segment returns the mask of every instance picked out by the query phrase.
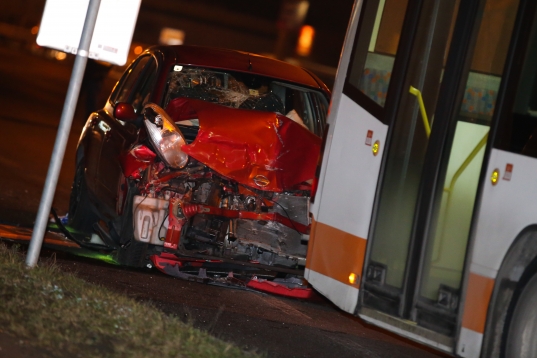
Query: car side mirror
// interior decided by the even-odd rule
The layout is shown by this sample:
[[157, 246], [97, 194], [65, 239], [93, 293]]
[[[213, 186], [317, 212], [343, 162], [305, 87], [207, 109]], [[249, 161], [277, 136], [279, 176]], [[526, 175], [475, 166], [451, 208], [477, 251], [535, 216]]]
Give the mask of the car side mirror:
[[114, 109], [114, 117], [119, 120], [127, 122], [131, 122], [137, 119], [138, 118], [135, 112], [134, 108], [131, 104], [123, 102], [118, 102], [120, 103], [117, 103]]

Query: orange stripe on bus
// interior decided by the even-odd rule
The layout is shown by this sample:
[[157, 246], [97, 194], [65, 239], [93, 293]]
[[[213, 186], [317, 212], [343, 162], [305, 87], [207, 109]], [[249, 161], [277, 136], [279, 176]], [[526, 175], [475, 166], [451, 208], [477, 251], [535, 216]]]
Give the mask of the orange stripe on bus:
[[490, 300], [494, 284], [494, 279], [471, 273], [470, 272], [468, 286], [466, 295], [462, 326], [473, 331], [480, 333], [484, 333], [488, 307]]
[[[313, 221], [311, 230], [306, 267], [316, 272], [332, 278], [347, 285], [354, 287], [359, 286], [364, 259], [367, 241], [364, 239], [319, 222]], [[349, 276], [352, 272], [357, 276], [355, 285], [349, 284]]]

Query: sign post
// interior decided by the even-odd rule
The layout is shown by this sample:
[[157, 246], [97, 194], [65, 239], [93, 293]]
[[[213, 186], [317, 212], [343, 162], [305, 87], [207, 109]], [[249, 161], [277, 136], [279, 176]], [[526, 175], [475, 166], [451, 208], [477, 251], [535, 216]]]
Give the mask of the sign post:
[[[103, 0], [103, 7], [100, 0], [89, 0], [87, 10], [84, 9], [84, 0], [48, 0], [45, 9], [37, 41], [39, 45], [49, 47], [76, 54], [74, 65], [63, 109], [48, 171], [26, 259], [26, 266], [35, 267], [40, 253], [52, 203], [75, 111], [77, 102], [88, 57], [122, 65], [126, 60], [141, 0]], [[123, 11], [120, 15], [130, 14], [122, 31], [116, 31], [122, 24], [116, 23], [114, 27], [110, 27], [110, 22], [117, 18], [118, 13], [116, 8], [118, 4], [123, 6]], [[82, 26], [82, 19], [85, 19]]]

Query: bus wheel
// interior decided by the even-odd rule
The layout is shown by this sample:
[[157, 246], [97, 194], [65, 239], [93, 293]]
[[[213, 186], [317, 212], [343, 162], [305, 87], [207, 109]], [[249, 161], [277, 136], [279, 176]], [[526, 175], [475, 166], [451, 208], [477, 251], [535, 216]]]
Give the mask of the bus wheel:
[[522, 291], [516, 304], [510, 323], [505, 349], [505, 356], [508, 358], [528, 358], [537, 357], [537, 332], [537, 275], [534, 275], [526, 285]]

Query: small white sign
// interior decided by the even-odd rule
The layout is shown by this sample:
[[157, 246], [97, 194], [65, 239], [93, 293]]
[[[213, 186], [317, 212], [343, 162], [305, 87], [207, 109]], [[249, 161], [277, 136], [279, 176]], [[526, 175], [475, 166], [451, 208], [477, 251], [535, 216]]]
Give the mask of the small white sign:
[[[101, 0], [100, 6], [90, 47], [88, 57], [118, 65], [124, 65], [127, 59], [140, 5], [141, 0]], [[90, 0], [47, 0], [45, 6], [37, 40], [37, 44], [44, 47], [48, 47], [69, 53], [76, 54], [78, 49], [88, 6]]]

